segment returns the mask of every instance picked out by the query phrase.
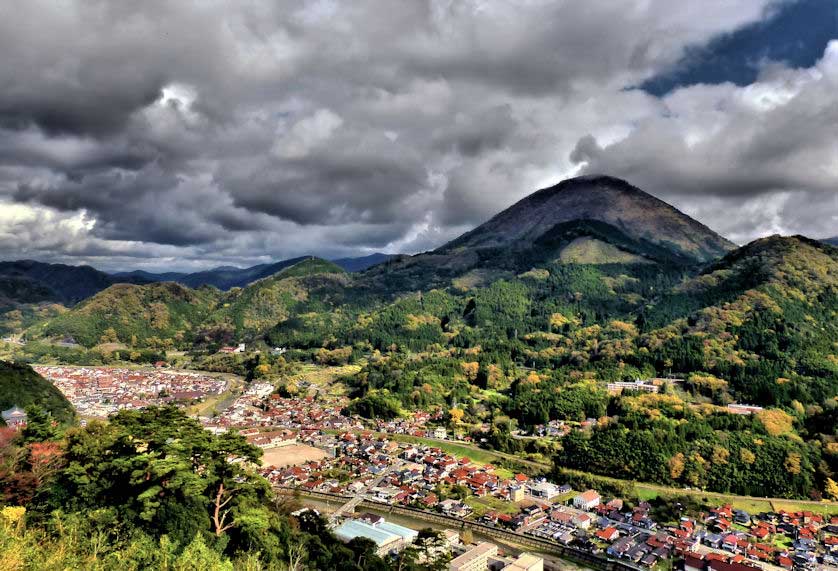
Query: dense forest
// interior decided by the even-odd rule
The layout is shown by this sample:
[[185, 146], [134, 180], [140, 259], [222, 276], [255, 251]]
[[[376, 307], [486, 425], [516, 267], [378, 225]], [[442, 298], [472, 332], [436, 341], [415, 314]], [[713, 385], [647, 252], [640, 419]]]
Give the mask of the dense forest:
[[0, 560], [5, 568], [123, 570], [288, 570], [387, 571], [391, 569], [430, 571], [441, 568], [434, 551], [436, 532], [422, 531], [422, 539], [391, 561], [377, 556], [375, 543], [360, 538], [344, 544], [333, 535], [322, 518], [312, 511], [289, 515], [299, 507], [292, 499], [272, 494], [268, 482], [255, 472], [262, 451], [234, 432], [215, 436], [174, 407], [119, 412], [107, 422], [94, 421], [82, 428], [64, 430], [53, 423], [49, 413], [31, 415], [26, 431], [0, 430], [0, 507]]
[[[461, 252], [391, 260], [364, 273], [351, 275], [327, 262], [311, 258], [244, 288], [222, 293], [210, 287], [193, 290], [177, 285], [115, 286], [80, 304], [77, 308], [29, 328], [34, 339], [17, 353], [21, 360], [75, 362], [147, 361], [165, 357], [166, 350], [181, 349], [192, 366], [281, 380], [294, 363], [361, 364], [360, 372], [343, 380], [354, 398], [347, 412], [369, 417], [393, 417], [414, 409], [444, 409], [460, 433], [473, 433], [484, 445], [551, 456], [571, 468], [580, 457], [596, 457], [585, 468], [603, 474], [726, 491], [764, 491], [776, 496], [821, 497], [838, 470], [835, 416], [838, 391], [838, 249], [800, 237], [761, 239], [708, 264], [689, 264], [597, 224], [557, 228], [525, 252], [487, 248], [466, 259]], [[626, 413], [625, 404], [604, 391], [608, 382], [668, 377], [669, 396], [681, 403], [682, 417], [661, 410], [660, 418], [644, 419]], [[580, 255], [578, 238], [584, 229], [648, 261], [615, 263], [609, 250], [594, 248], [608, 258], [577, 263], [555, 256], [556, 249], [573, 245], [573, 256]], [[795, 419], [789, 431], [766, 435], [754, 427], [743, 429], [724, 406], [744, 402]], [[521, 441], [515, 433], [529, 433], [551, 421], [572, 423], [603, 418], [593, 430], [575, 431], [565, 442]], [[222, 345], [242, 341], [263, 354], [227, 358], [213, 353]], [[616, 467], [628, 449], [642, 450], [637, 461]], [[716, 448], [728, 450], [731, 459], [721, 464], [710, 461]], [[79, 346], [59, 347], [49, 341], [71, 335]], [[746, 467], [763, 464], [772, 467], [745, 478]], [[289, 350], [280, 360], [268, 354], [274, 346]]]

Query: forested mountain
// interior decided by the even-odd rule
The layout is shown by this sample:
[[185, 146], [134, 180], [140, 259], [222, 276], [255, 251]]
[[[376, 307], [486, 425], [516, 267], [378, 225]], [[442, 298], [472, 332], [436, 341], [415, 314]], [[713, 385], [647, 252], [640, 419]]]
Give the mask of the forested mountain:
[[838, 249], [800, 236], [786, 238], [773, 236], [752, 243], [733, 252], [698, 276], [684, 282], [648, 308], [643, 318], [645, 324], [662, 325], [648, 333], [647, 346], [656, 357], [655, 364], [683, 371], [706, 370], [725, 377], [744, 398], [760, 402], [819, 401], [838, 394], [838, 349], [834, 344], [838, 334], [835, 318], [838, 307]]
[[194, 273], [179, 273], [173, 272], [158, 274], [141, 271], [114, 274], [115, 278], [130, 277], [137, 277], [152, 282], [163, 282], [167, 281], [176, 282], [194, 288], [204, 285], [212, 286], [225, 291], [235, 287], [244, 287], [253, 282], [272, 275], [307, 258], [300, 257], [269, 264], [264, 264], [242, 269], [230, 266], [224, 266]]
[[75, 266], [43, 263], [30, 260], [20, 260], [8, 262], [0, 262], [0, 333], [19, 332], [35, 321], [56, 315], [62, 311], [65, 306], [71, 306], [121, 281], [129, 281], [135, 283], [148, 283], [138, 276], [118, 279], [88, 266]]
[[58, 421], [64, 423], [71, 421], [75, 415], [73, 407], [56, 387], [37, 373], [29, 365], [11, 363], [0, 361], [0, 410], [5, 410], [15, 406], [25, 409], [32, 405], [37, 405], [50, 414]]
[[30, 259], [10, 262], [0, 262], [0, 279], [8, 284], [13, 281], [18, 284], [14, 291], [5, 288], [3, 293], [12, 299], [26, 303], [40, 301], [53, 301], [69, 305], [76, 303], [108, 287], [117, 282], [112, 277], [89, 266], [72, 266], [61, 264], [52, 264], [37, 262]]
[[329, 311], [333, 306], [329, 301], [329, 295], [341, 296], [351, 279], [342, 268], [331, 262], [315, 258], [307, 258], [286, 268], [271, 276], [257, 281], [244, 288], [235, 289], [223, 295], [217, 308], [205, 323], [201, 331], [203, 342], [219, 342], [245, 338], [249, 340], [297, 314]]
[[394, 257], [393, 255], [379, 253], [375, 253], [367, 256], [352, 258], [340, 258], [331, 261], [348, 272], [358, 272], [363, 271], [371, 267], [385, 262]]
[[[614, 246], [623, 247], [632, 254], [656, 258], [664, 256], [685, 261], [705, 262], [717, 258], [735, 246], [711, 230], [662, 201], [620, 179], [604, 176], [585, 176], [566, 180], [552, 187], [537, 191], [497, 215], [487, 222], [439, 249], [437, 253], [451, 253], [469, 249], [508, 248], [516, 250], [546, 245], [566, 237], [570, 231], [582, 236], [592, 232], [592, 237], [610, 243], [609, 234], [619, 241]], [[576, 230], [578, 223], [586, 223], [590, 226]]]
[[134, 348], [187, 348], [196, 343], [229, 343], [245, 337], [249, 339], [298, 313], [328, 309], [327, 291], [341, 294], [350, 281], [345, 271], [334, 263], [316, 258], [305, 258], [272, 275], [258, 280], [244, 288], [234, 288], [226, 293], [208, 285], [193, 289], [174, 282], [155, 283], [142, 285], [117, 284], [95, 295], [74, 308], [30, 329], [31, 336], [71, 340], [85, 347], [91, 347], [103, 343], [119, 343]]
[[30, 331], [32, 335], [71, 340], [81, 345], [89, 347], [102, 343], [125, 343], [131, 346], [176, 346], [191, 342], [197, 327], [206, 320], [217, 305], [221, 295], [217, 289], [205, 287], [194, 290], [171, 282], [143, 285], [117, 284], [91, 297], [72, 309], [42, 324], [35, 325]]

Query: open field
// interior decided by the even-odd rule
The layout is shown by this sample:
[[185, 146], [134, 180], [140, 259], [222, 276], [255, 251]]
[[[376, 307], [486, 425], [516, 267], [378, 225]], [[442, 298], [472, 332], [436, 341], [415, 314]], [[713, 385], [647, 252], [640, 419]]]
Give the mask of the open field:
[[309, 364], [305, 364], [301, 366], [301, 370], [288, 378], [289, 382], [299, 383], [301, 381], [306, 381], [311, 384], [311, 389], [317, 389], [333, 396], [341, 396], [346, 393], [346, 388], [344, 384], [335, 382], [341, 378], [356, 374], [362, 369], [363, 361], [356, 364], [340, 366], [325, 366]]
[[467, 457], [474, 462], [478, 464], [493, 464], [502, 459], [502, 456], [492, 451], [482, 449], [465, 444], [433, 439], [434, 438], [425, 438], [399, 434], [386, 435], [396, 441], [414, 443], [439, 448], [447, 453], [457, 457]]
[[327, 456], [326, 452], [317, 448], [305, 445], [288, 445], [264, 450], [262, 461], [263, 466], [274, 466], [280, 468], [290, 466], [303, 464], [310, 461], [314, 461], [322, 459]]
[[489, 496], [479, 497], [471, 496], [465, 499], [465, 503], [474, 510], [474, 513], [479, 517], [490, 511], [506, 514], [518, 514], [521, 509], [514, 503]]

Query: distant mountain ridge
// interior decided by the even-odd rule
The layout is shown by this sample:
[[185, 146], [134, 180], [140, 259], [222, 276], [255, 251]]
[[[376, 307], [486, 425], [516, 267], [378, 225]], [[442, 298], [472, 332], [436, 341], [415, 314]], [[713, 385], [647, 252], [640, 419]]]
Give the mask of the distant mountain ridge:
[[[139, 270], [109, 274], [86, 265], [77, 266], [42, 262], [32, 260], [0, 261], [0, 312], [28, 304], [55, 303], [72, 306], [115, 284], [124, 283], [140, 285], [163, 282], [176, 282], [194, 289], [208, 284], [224, 291], [237, 287], [244, 287], [256, 281], [273, 275], [304, 260], [313, 259], [313, 256], [302, 256], [272, 263], [243, 268], [224, 266], [192, 273], [180, 272], [155, 273]], [[367, 256], [334, 260], [335, 264], [349, 272], [361, 272], [374, 265], [385, 262], [394, 256], [376, 253]]]
[[[184, 273], [172, 272], [156, 274], [140, 270], [131, 272], [123, 272], [112, 275], [117, 278], [130, 278], [152, 282], [173, 281], [194, 288], [204, 285], [211, 285], [225, 291], [237, 287], [244, 287], [256, 281], [274, 275], [286, 268], [315, 257], [309, 256], [303, 256], [268, 264], [263, 264], [245, 268], [240, 268], [232, 266], [223, 266], [193, 273]], [[365, 270], [372, 266], [389, 260], [392, 256], [380, 253], [376, 253], [371, 255], [357, 258], [342, 258], [331, 261], [346, 271], [357, 272]]]
[[313, 257], [305, 257], [243, 287], [224, 292], [207, 284], [194, 288], [172, 281], [143, 284], [115, 284], [83, 301], [70, 310], [47, 321], [36, 334], [59, 339], [70, 338], [82, 346], [91, 347], [100, 343], [129, 342], [133, 345], [162, 340], [195, 341], [199, 338], [232, 340], [237, 334], [261, 332], [292, 314], [295, 309], [306, 304], [311, 290], [334, 283], [338, 289], [348, 284], [347, 272], [335, 263]]
[[[27, 303], [43, 301], [49, 301], [72, 305], [120, 281], [108, 274], [86, 265], [79, 266], [45, 263], [32, 260], [20, 260], [14, 261], [0, 262], [0, 280], [5, 283], [2, 293], [12, 301]], [[136, 279], [125, 278], [134, 283]]]

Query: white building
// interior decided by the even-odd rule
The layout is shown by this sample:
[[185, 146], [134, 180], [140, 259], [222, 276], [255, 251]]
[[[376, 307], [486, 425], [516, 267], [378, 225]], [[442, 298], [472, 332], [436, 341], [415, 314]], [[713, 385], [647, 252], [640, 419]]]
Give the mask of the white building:
[[484, 542], [472, 547], [457, 557], [451, 560], [449, 564], [449, 571], [487, 571], [489, 558], [497, 556], [498, 552], [498, 546], [492, 543], [487, 542]]
[[587, 490], [573, 498], [573, 504], [575, 508], [583, 510], [592, 510], [601, 503], [601, 497], [595, 490]]
[[26, 412], [17, 406], [13, 406], [12, 408], [2, 411], [1, 415], [3, 420], [8, 427], [15, 428], [25, 427], [27, 418]]
[[546, 500], [550, 500], [561, 494], [559, 487], [552, 483], [545, 481], [533, 482], [528, 483], [527, 487], [529, 494], [533, 497]]

